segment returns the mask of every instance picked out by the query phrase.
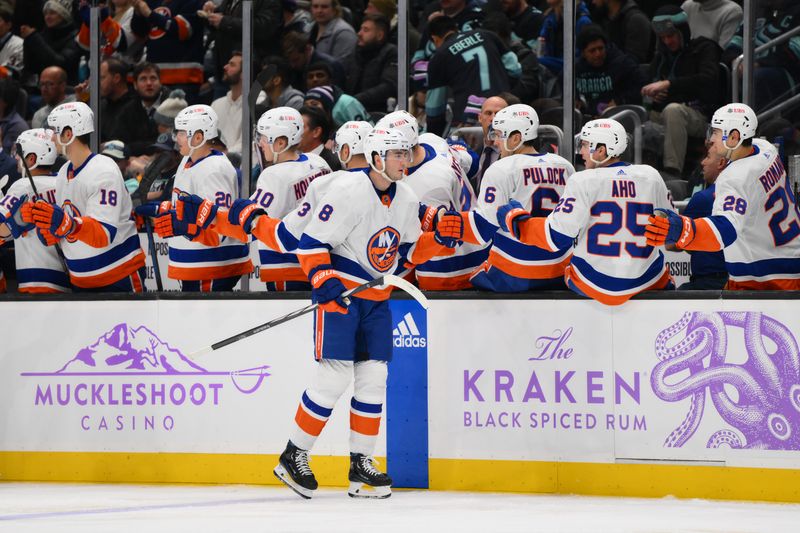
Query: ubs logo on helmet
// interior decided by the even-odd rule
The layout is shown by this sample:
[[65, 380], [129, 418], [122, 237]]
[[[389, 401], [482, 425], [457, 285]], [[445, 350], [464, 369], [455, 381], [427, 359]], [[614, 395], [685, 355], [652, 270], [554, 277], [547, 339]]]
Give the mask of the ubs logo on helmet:
[[369, 240], [367, 247], [367, 256], [372, 267], [379, 272], [387, 272], [394, 264], [398, 251], [400, 240], [400, 235], [398, 231], [391, 227], [386, 227], [375, 233]]

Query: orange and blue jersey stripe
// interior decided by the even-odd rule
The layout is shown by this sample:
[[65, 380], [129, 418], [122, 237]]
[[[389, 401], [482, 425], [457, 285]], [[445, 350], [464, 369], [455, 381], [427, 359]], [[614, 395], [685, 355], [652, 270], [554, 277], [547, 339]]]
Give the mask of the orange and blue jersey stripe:
[[633, 279], [613, 277], [597, 271], [585, 260], [579, 257], [573, 256], [570, 263], [565, 272], [565, 279], [570, 288], [576, 288], [584, 295], [607, 305], [620, 305], [639, 293], [647, 290], [662, 289], [667, 287], [672, 280], [665, 262], [663, 253], [658, 250], [658, 257], [642, 275]]
[[183, 249], [170, 246], [169, 251], [169, 265], [168, 274], [170, 278], [179, 280], [192, 281], [224, 278], [243, 275], [252, 271], [252, 264], [249, 258], [249, 248], [247, 244], [220, 246], [211, 248]]
[[138, 235], [134, 234], [124, 242], [94, 257], [80, 258], [74, 258], [66, 257], [67, 266], [70, 272], [70, 281], [75, 287], [86, 288], [105, 287], [135, 272], [145, 266], [145, 256], [141, 249]]
[[66, 292], [70, 290], [69, 276], [63, 271], [41, 268], [22, 268], [24, 269], [17, 269], [18, 291], [22, 293], [55, 293]]

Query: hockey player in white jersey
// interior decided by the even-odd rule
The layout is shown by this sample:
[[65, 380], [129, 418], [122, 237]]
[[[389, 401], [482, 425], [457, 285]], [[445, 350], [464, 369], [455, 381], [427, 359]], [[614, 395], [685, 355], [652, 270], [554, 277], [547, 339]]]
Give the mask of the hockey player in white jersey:
[[106, 156], [93, 153], [89, 147], [89, 135], [94, 130], [92, 109], [81, 101], [58, 105], [48, 116], [48, 124], [54, 132], [54, 142], [68, 161], [58, 172], [56, 183], [56, 204], [51, 204], [43, 200], [23, 204], [23, 220], [35, 223], [38, 228], [49, 233], [59, 241], [65, 256], [72, 286], [74, 291], [103, 291], [142, 292], [145, 259], [132, 217], [132, 203], [116, 161]]
[[[212, 201], [219, 207], [229, 207], [233, 199], [239, 196], [239, 188], [236, 170], [225, 155], [212, 147], [211, 140], [218, 137], [218, 118], [215, 111], [209, 106], [200, 104], [187, 107], [180, 111], [175, 118], [175, 142], [183, 158], [178, 166], [174, 181], [170, 210], [157, 216], [154, 229], [163, 238], [169, 238], [169, 277], [180, 281], [182, 292], [212, 292], [232, 290], [242, 275], [250, 273], [253, 267], [249, 257], [249, 245], [245, 242], [203, 231], [179, 221], [174, 209], [178, 196], [186, 193], [199, 195]], [[136, 209], [140, 214], [151, 205], [158, 208], [158, 204], [146, 204]]]
[[376, 128], [367, 137], [365, 150], [370, 168], [352, 172], [333, 181], [306, 225], [298, 247], [298, 257], [313, 286], [312, 299], [320, 305], [315, 316], [315, 357], [319, 362], [310, 386], [303, 394], [295, 416], [295, 427], [275, 469], [275, 475], [303, 497], [310, 498], [318, 485], [308, 463], [308, 455], [340, 396], [355, 378], [354, 395], [350, 403], [350, 496], [387, 498], [390, 494], [391, 478], [375, 468], [372, 456], [380, 425], [389, 362], [392, 352], [391, 317], [388, 303], [391, 287], [368, 289], [347, 301], [342, 297], [345, 291], [384, 274], [393, 272], [400, 261], [422, 262], [455, 246], [462, 233], [461, 218], [457, 213], [443, 215], [436, 232], [422, 232], [419, 220], [419, 199], [402, 180], [410, 155], [410, 144], [400, 131]]
[[[399, 129], [412, 144], [412, 160], [407, 170], [407, 175], [404, 179], [425, 206], [440, 207], [444, 209], [468, 210], [473, 202], [473, 193], [457, 160], [445, 141], [439, 137], [431, 134], [422, 135], [434, 144], [421, 143], [416, 119], [407, 111], [395, 111], [382, 118], [376, 126], [388, 129]], [[427, 290], [458, 290], [470, 288], [469, 276], [488, 256], [488, 246], [482, 243], [478, 245], [463, 245], [457, 248], [452, 256], [433, 258], [430, 263], [418, 265], [415, 271], [415, 275], [420, 288]], [[433, 229], [427, 226], [423, 229]]]
[[469, 242], [492, 243], [488, 259], [472, 274], [471, 282], [476, 288], [498, 292], [518, 292], [530, 290], [564, 288], [563, 275], [570, 258], [570, 249], [554, 250], [521, 242], [516, 236], [502, 228], [495, 234], [498, 208], [513, 200], [537, 216], [547, 216], [557, 205], [574, 170], [573, 166], [565, 159], [555, 154], [539, 153], [536, 145], [539, 123], [538, 116], [533, 108], [523, 103], [505, 107], [494, 116], [492, 126], [500, 147], [502, 158], [491, 166], [484, 174], [475, 212], [470, 213], [470, 223], [465, 240]]
[[672, 243], [679, 249], [694, 251], [723, 251], [729, 278], [726, 290], [800, 290], [800, 212], [781, 160], [777, 152], [771, 144], [754, 138], [758, 124], [754, 111], [745, 104], [733, 103], [720, 107], [712, 117], [711, 149], [730, 161], [717, 179], [715, 198], [711, 216], [692, 220], [668, 209], [652, 217], [647, 228], [648, 243], [655, 246]]
[[502, 228], [516, 236], [521, 242], [557, 253], [572, 251], [572, 256], [564, 274], [569, 289], [608, 305], [619, 305], [638, 293], [648, 290], [674, 288], [662, 251], [647, 244], [645, 237], [645, 224], [654, 209], [672, 207], [668, 191], [659, 173], [648, 165], [633, 165], [619, 160], [627, 145], [627, 135], [622, 125], [613, 120], [599, 119], [586, 123], [580, 133], [580, 152], [588, 169], [577, 173], [569, 179], [559, 202], [547, 217], [534, 217], [515, 200], [497, 210], [498, 222]]
[[[45, 242], [45, 238], [52, 239], [48, 232], [47, 238], [31, 223], [23, 222], [20, 210], [21, 206], [28, 198], [33, 199], [35, 194], [29, 180], [23, 177], [12, 184], [0, 202], [0, 237], [14, 238], [15, 242], [15, 258], [18, 287], [20, 293], [55, 293], [70, 291], [69, 275], [54, 246], [48, 246]], [[16, 153], [17, 159], [24, 158], [40, 197], [50, 203], [56, 203], [56, 174], [53, 166], [56, 161], [57, 153], [52, 130], [40, 128], [25, 131], [20, 134], [16, 144], [21, 147], [22, 153]], [[25, 177], [25, 170], [20, 160], [20, 173]]]

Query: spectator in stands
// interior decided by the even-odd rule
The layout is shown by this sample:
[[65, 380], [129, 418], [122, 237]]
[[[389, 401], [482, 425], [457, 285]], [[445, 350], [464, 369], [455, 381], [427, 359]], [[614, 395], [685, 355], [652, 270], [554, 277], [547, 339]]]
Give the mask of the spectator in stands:
[[10, 154], [19, 134], [28, 129], [28, 126], [23, 117], [17, 112], [16, 107], [20, 92], [20, 88], [17, 82], [11, 78], [2, 78], [0, 81], [0, 134], [2, 137], [2, 149]]
[[[129, 163], [128, 159], [129, 155], [128, 150], [124, 142], [115, 139], [103, 143], [101, 147], [100, 153], [109, 157], [115, 161], [127, 186], [130, 178], [128, 174]], [[132, 190], [136, 190], [135, 186]]]
[[[678, 290], [722, 290], [729, 279], [728, 278], [723, 251], [717, 252], [689, 252], [691, 256], [691, 274], [690, 281], [681, 285]], [[682, 215], [693, 219], [711, 216], [715, 197], [715, 181], [727, 164], [727, 160], [722, 156], [714, 152], [707, 143], [707, 152], [701, 164], [705, 188], [692, 196]]]
[[364, 121], [370, 119], [369, 114], [360, 102], [353, 97], [342, 92], [341, 89], [335, 86], [321, 86], [309, 90], [305, 96], [304, 106], [313, 107], [323, 111], [331, 122], [336, 130], [348, 121]]
[[154, 114], [156, 109], [167, 96], [169, 92], [168, 88], [163, 87], [160, 80], [160, 70], [158, 66], [152, 63], [146, 62], [142, 62], [135, 65], [133, 72], [133, 87], [148, 117], [148, 131], [147, 142], [152, 143], [158, 135], [157, 126], [154, 119]]
[[[791, 96], [800, 93], [800, 36], [794, 36], [788, 41], [759, 53], [755, 55], [756, 68], [754, 70], [754, 109], [758, 112]], [[771, 8], [763, 25], [756, 30], [754, 46], [758, 47], [800, 25], [800, 3], [789, 0], [771, 0], [767, 3]], [[730, 63], [742, 53], [742, 26], [731, 40], [725, 52], [725, 62]], [[735, 75], [742, 75], [741, 71]]]
[[426, 101], [427, 129], [431, 133], [443, 134], [445, 126], [446, 96], [449, 87], [454, 98], [453, 111], [453, 124], [458, 125], [476, 124], [481, 105], [487, 97], [510, 89], [509, 77], [518, 78], [522, 72], [516, 55], [506, 47], [494, 33], [482, 30], [459, 33], [454, 20], [442, 14], [430, 21], [428, 28], [436, 50], [428, 66], [428, 91]]
[[302, 92], [294, 88], [290, 82], [291, 74], [291, 70], [286, 60], [280, 57], [275, 56], [267, 59], [268, 63], [265, 69], [269, 72], [264, 76], [265, 80], [263, 88], [266, 95], [266, 99], [264, 105], [269, 109], [276, 107], [288, 106], [299, 110], [303, 105], [304, 96]]
[[282, 55], [287, 61], [292, 73], [292, 78], [286, 81], [301, 90], [306, 90], [306, 76], [308, 67], [319, 62], [324, 62], [330, 66], [333, 80], [336, 85], [344, 86], [346, 77], [343, 65], [334, 57], [316, 50], [308, 36], [295, 32], [289, 32], [283, 38], [281, 44]]
[[352, 58], [357, 40], [356, 33], [352, 26], [342, 19], [342, 10], [339, 0], [311, 0], [311, 13], [315, 22], [311, 29], [310, 40], [319, 52], [332, 56], [343, 65], [348, 65]]
[[[109, 57], [115, 53], [123, 53], [127, 50], [128, 38], [120, 24], [111, 16], [109, 8], [101, 3], [101, 7], [100, 12], [100, 48], [102, 57]], [[79, 12], [79, 19], [80, 25], [77, 40], [80, 47], [88, 54], [90, 47], [90, 16], [91, 8], [89, 0], [81, 0]]]
[[23, 39], [18, 36], [13, 34], [14, 19], [11, 7], [6, 4], [0, 4], [0, 76], [6, 77], [10, 74], [9, 70], [17, 71], [21, 71], [24, 65], [23, 58]]
[[153, 115], [153, 118], [156, 124], [159, 135], [172, 133], [174, 129], [174, 119], [181, 110], [188, 106], [185, 94], [181, 89], [175, 89], [169, 93], [168, 97], [157, 107]]
[[73, 20], [71, 0], [48, 0], [44, 5], [44, 28], [39, 28], [21, 24], [19, 31], [20, 35], [24, 40], [23, 48], [25, 69], [31, 73], [36, 75], [49, 66], [57, 65], [64, 69], [67, 74], [69, 83], [74, 85], [77, 81], [80, 50], [76, 41], [77, 29]]
[[[563, 66], [563, 0], [547, 0], [549, 8], [544, 14], [544, 18], [540, 32], [539, 39], [540, 52], [539, 57], [540, 63], [555, 73], [561, 73]], [[576, 16], [575, 33], [579, 34], [583, 27], [592, 22], [588, 9], [583, 0], [574, 0], [576, 4], [575, 12]]]
[[365, 15], [358, 33], [358, 44], [352, 70], [349, 79], [349, 92], [370, 112], [387, 112], [387, 99], [397, 95], [397, 47], [388, 42], [390, 27], [389, 21], [381, 15]]
[[39, 77], [39, 86], [44, 106], [38, 109], [33, 116], [31, 123], [32, 128], [47, 128], [47, 117], [53, 108], [63, 103], [75, 101], [75, 94], [66, 95], [67, 74], [61, 67], [55, 66], [46, 68], [42, 71]]
[[651, 120], [665, 127], [663, 171], [669, 178], [676, 178], [682, 175], [689, 136], [704, 137], [707, 129], [708, 119], [719, 103], [719, 68], [720, 50], [716, 43], [704, 37], [691, 39], [687, 16], [678, 6], [668, 5], [658, 9], [653, 20], [653, 25], [659, 41], [656, 54], [650, 66], [650, 78], [652, 82], [642, 88], [643, 96], [652, 100]]
[[282, 36], [293, 31], [301, 34], [308, 35], [314, 22], [309, 11], [298, 7], [296, 0], [282, 0], [282, 11], [283, 21], [281, 29]]
[[[215, 97], [225, 95], [226, 85], [221, 82], [230, 59], [236, 51], [241, 51], [242, 43], [242, 2], [238, 0], [225, 0], [214, 2], [207, 0], [203, 6], [203, 11], [207, 14], [206, 20], [211, 29], [211, 37], [214, 41], [214, 76], [218, 83], [218, 89], [215, 93]], [[260, 64], [260, 59], [278, 52], [282, 17], [281, 0], [255, 0], [252, 4], [253, 30], [253, 63]]]
[[[364, 15], [383, 15], [390, 23], [390, 29], [387, 41], [397, 46], [398, 33], [397, 0], [370, 0], [367, 5], [364, 11]], [[414, 51], [418, 49], [421, 37], [419, 32], [413, 25], [409, 24], [408, 29], [408, 50]]]
[[305, 153], [313, 153], [318, 155], [324, 159], [332, 171], [341, 170], [341, 165], [336, 155], [324, 145], [330, 137], [331, 128], [331, 124], [325, 113], [318, 109], [304, 106], [300, 110], [304, 123], [304, 131], [299, 144], [300, 150]]
[[323, 62], [318, 62], [308, 66], [306, 73], [306, 89], [308, 90], [317, 87], [327, 85], [333, 85], [331, 69], [330, 69], [329, 65]]
[[526, 102], [532, 102], [540, 97], [542, 89], [542, 77], [547, 75], [546, 69], [541, 67], [535, 53], [518, 40], [513, 38], [511, 22], [503, 13], [494, 12], [487, 14], [484, 18], [482, 28], [495, 33], [505, 46], [511, 50], [516, 56], [521, 68], [521, 73], [518, 78], [510, 80], [511, 84], [510, 92], [520, 100]]
[[134, 44], [135, 40], [131, 27], [131, 24], [134, 12], [134, 5], [137, 0], [111, 0], [111, 8], [112, 17], [117, 24], [122, 28], [129, 49]]
[[231, 88], [226, 95], [215, 100], [211, 106], [219, 117], [218, 128], [221, 141], [225, 144], [230, 152], [241, 153], [242, 145], [242, 116], [243, 110], [242, 87], [242, 55], [240, 51], [235, 51], [225, 66], [222, 81]]
[[634, 0], [592, 0], [593, 7], [592, 16], [595, 21], [602, 26], [608, 36], [608, 40], [619, 49], [633, 58], [636, 62], [640, 64], [650, 61], [653, 47], [653, 33], [650, 18], [642, 11]]
[[491, 165], [499, 159], [500, 155], [500, 151], [491, 138], [490, 133], [493, 117], [499, 111], [510, 105], [505, 99], [500, 96], [491, 96], [484, 101], [482, 105], [479, 117], [479, 121], [483, 134], [483, 149], [479, 161], [479, 169], [474, 178], [473, 189], [479, 191], [481, 182], [486, 171]]
[[201, 0], [137, 0], [131, 24], [133, 33], [140, 39], [146, 39], [147, 60], [160, 66], [161, 72], [161, 82], [171, 88], [180, 88], [186, 92], [188, 102], [192, 103], [197, 99], [200, 85], [204, 80], [202, 63], [204, 54], [203, 27], [197, 14], [202, 6]]
[[723, 49], [727, 46], [737, 30], [743, 19], [743, 8], [732, 0], [686, 0], [681, 7], [687, 15], [691, 34], [693, 38], [704, 37], [714, 41]]
[[102, 60], [99, 73], [100, 83], [100, 139], [102, 143], [116, 138], [127, 144], [138, 142], [149, 144], [153, 140], [148, 141], [148, 116], [135, 94], [128, 86], [127, 77], [129, 70], [127, 65], [117, 58], [113, 57]]
[[592, 24], [584, 27], [577, 39], [577, 47], [581, 56], [575, 67], [576, 89], [579, 98], [578, 105], [583, 113], [593, 117], [599, 117], [609, 108], [623, 104], [642, 104], [641, 91], [646, 82], [638, 65], [631, 56], [625, 54], [608, 41], [607, 37], [600, 26]]
[[542, 11], [531, 5], [525, 0], [500, 0], [500, 4], [503, 12], [508, 18], [511, 23], [511, 27], [514, 34], [528, 49], [535, 50], [538, 45], [538, 38], [540, 33], [544, 18]]
[[146, 201], [161, 201], [170, 200], [175, 172], [182, 158], [176, 148], [170, 133], [164, 133], [159, 136], [154, 144], [147, 148], [146, 153], [152, 157], [145, 165], [141, 172], [142, 178], [140, 182], [140, 187], [146, 187]]

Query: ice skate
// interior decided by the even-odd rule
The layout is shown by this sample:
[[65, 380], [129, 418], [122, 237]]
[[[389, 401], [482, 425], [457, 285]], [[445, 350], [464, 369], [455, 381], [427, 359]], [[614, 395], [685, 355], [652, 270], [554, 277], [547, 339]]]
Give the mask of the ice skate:
[[286, 448], [281, 455], [279, 459], [279, 463], [274, 469], [275, 476], [299, 495], [306, 499], [310, 499], [318, 486], [316, 479], [308, 464], [308, 451], [299, 449], [290, 440]]
[[383, 499], [391, 496], [391, 478], [386, 474], [377, 470], [373, 464], [374, 460], [373, 457], [361, 454], [350, 453], [351, 464], [348, 478], [350, 482], [348, 493], [352, 498], [372, 498]]

